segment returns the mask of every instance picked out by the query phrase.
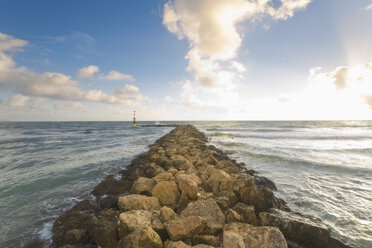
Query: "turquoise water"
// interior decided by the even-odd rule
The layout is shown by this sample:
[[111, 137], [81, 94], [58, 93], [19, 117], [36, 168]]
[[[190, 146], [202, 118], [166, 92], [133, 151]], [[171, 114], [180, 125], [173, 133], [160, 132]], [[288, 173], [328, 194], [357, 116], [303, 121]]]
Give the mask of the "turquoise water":
[[[293, 210], [320, 218], [331, 227], [333, 235], [357, 247], [372, 247], [372, 121], [309, 122], [191, 122], [211, 138], [211, 143], [230, 154], [234, 158], [273, 180], [279, 189], [277, 194], [286, 200]], [[133, 129], [129, 122], [37, 122], [20, 123], [0, 123], [0, 247], [21, 247], [23, 243], [33, 237], [50, 240], [52, 223], [56, 217], [81, 199], [92, 197], [88, 194], [94, 186], [108, 174], [116, 173], [130, 162], [133, 157], [146, 150], [149, 144], [173, 129], [169, 127], [141, 127]]]

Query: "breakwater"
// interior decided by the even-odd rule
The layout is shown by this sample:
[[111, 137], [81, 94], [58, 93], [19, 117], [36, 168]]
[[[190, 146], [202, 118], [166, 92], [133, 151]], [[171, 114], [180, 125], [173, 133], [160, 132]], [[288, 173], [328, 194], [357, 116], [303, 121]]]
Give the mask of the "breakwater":
[[276, 198], [272, 192], [276, 187], [269, 179], [261, 177], [230, 158], [217, 148], [207, 145], [208, 138], [190, 125], [178, 127], [152, 145], [149, 151], [137, 157], [122, 173], [122, 177], [118, 180], [110, 176], [94, 188], [92, 192], [96, 199], [81, 202], [56, 220], [53, 227], [53, 242], [51, 247], [60, 247], [66, 245], [71, 247], [221, 247], [347, 247], [340, 242], [331, 238], [329, 229], [319, 221], [291, 212], [283, 200]]

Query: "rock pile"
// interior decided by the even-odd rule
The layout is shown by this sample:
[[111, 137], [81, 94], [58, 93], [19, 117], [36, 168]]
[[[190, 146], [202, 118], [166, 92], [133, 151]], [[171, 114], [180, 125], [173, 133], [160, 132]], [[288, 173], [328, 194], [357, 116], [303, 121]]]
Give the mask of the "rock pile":
[[122, 176], [120, 180], [110, 176], [96, 186], [92, 192], [96, 200], [84, 200], [56, 220], [53, 227], [53, 237], [52, 248], [62, 247], [67, 248], [84, 247], [121, 248], [175, 248], [192, 247], [197, 248], [220, 247], [234, 248], [253, 247], [277, 248], [292, 247], [348, 247], [340, 242], [330, 237], [330, 229], [320, 222], [291, 212], [284, 201], [275, 197], [272, 191], [277, 188], [269, 179], [257, 176], [254, 171], [247, 170], [244, 165], [236, 162], [215, 147], [207, 144], [208, 138], [191, 125], [177, 127], [168, 134], [158, 140], [150, 148], [148, 152], [140, 155], [131, 162], [127, 169], [121, 172]]

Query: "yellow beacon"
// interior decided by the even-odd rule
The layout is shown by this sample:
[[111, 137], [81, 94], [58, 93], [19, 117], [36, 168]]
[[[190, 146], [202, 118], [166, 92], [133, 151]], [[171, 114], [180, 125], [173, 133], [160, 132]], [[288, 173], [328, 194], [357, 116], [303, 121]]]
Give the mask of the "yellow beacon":
[[136, 121], [135, 112], [134, 110], [133, 123], [133, 127], [136, 127]]

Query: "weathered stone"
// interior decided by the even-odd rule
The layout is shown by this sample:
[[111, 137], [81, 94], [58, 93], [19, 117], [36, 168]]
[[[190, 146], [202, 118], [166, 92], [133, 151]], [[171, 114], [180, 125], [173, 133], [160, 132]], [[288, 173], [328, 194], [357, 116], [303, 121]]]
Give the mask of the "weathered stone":
[[150, 197], [142, 195], [138, 195], [135, 194], [131, 195], [119, 197], [118, 202], [119, 209], [123, 211], [136, 210], [159, 210], [160, 206], [158, 198], [154, 197]]
[[71, 244], [75, 244], [80, 242], [82, 238], [85, 234], [85, 230], [79, 229], [70, 229], [72, 230], [68, 230], [65, 235], [65, 242]]
[[143, 227], [138, 228], [135, 230], [130, 234], [119, 241], [116, 247], [119, 248], [162, 248], [163, 244], [160, 237], [151, 227], [147, 226], [143, 226]]
[[271, 209], [270, 212], [262, 212], [259, 216], [261, 225], [272, 226], [278, 227], [282, 232], [286, 238], [297, 243], [306, 247], [315, 247], [313, 248], [327, 247], [330, 237], [330, 231], [328, 227], [324, 224], [312, 219], [304, 217], [294, 213], [289, 212], [285, 212], [277, 209]]
[[131, 193], [136, 194], [142, 194], [151, 195], [151, 191], [155, 185], [154, 180], [149, 178], [144, 177], [140, 177], [134, 182], [131, 189]]
[[159, 174], [155, 177], [154, 178], [155, 182], [157, 183], [161, 181], [175, 181], [175, 178], [171, 172], [164, 172]]
[[222, 191], [234, 192], [239, 197], [241, 188], [246, 187], [252, 187], [254, 184], [254, 177], [246, 174], [231, 174], [230, 177], [222, 179], [221, 181], [219, 190]]
[[109, 175], [109, 176], [95, 187], [91, 193], [96, 196], [107, 195], [111, 194], [112, 195], [117, 195], [122, 194], [130, 190], [132, 184], [130, 181], [126, 180], [116, 180], [113, 175]]
[[217, 169], [213, 169], [210, 174], [209, 179], [208, 177], [207, 183], [209, 187], [216, 196], [220, 190], [221, 179], [222, 180], [230, 177], [227, 173], [222, 170]]
[[158, 233], [162, 240], [166, 240], [167, 236], [167, 234], [164, 226], [161, 220], [160, 219], [160, 211], [152, 211], [151, 214], [151, 226], [154, 231]]
[[176, 214], [171, 208], [164, 206], [162, 208], [161, 206], [160, 213], [160, 219], [163, 223], [168, 222], [175, 219], [177, 215]]
[[226, 197], [228, 200], [228, 208], [232, 207], [233, 206], [237, 203], [238, 203], [239, 199], [238, 198], [235, 194], [234, 192], [230, 191], [220, 191], [217, 196], [218, 197]]
[[213, 246], [202, 244], [197, 244], [199, 245], [192, 246], [192, 248], [215, 248]]
[[173, 162], [173, 165], [176, 169], [181, 170], [186, 170], [190, 167], [192, 166], [190, 162], [184, 157], [180, 155], [175, 155], [171, 157], [171, 161]]
[[268, 210], [274, 206], [274, 199], [275, 197], [270, 189], [267, 188], [262, 186], [254, 186], [252, 187], [244, 187], [240, 189], [240, 197], [242, 202], [247, 204], [249, 205], [253, 205], [258, 213], [264, 211]]
[[244, 222], [249, 224], [256, 225], [258, 224], [257, 217], [255, 213], [255, 210], [253, 206], [249, 206], [243, 203], [240, 203], [240, 202], [236, 204], [232, 209], [238, 213], [243, 219]]
[[156, 184], [152, 190], [152, 195], [158, 198], [161, 205], [164, 206], [164, 205], [169, 207], [173, 209], [175, 209], [180, 198], [180, 193], [177, 184], [173, 181], [160, 181], [160, 182]]
[[116, 247], [116, 243], [118, 242], [118, 233], [117, 216], [119, 213], [119, 211], [107, 209], [99, 213], [98, 217], [93, 216], [89, 224], [87, 229], [89, 234], [98, 246], [103, 247], [111, 248]]
[[220, 247], [220, 241], [218, 237], [211, 235], [195, 235], [192, 239], [192, 243], [195, 244], [202, 244], [211, 246], [216, 247]]
[[198, 200], [194, 202], [190, 202], [187, 206], [182, 212], [181, 215], [184, 216], [191, 216], [193, 215], [203, 217], [207, 219], [208, 221], [215, 222], [220, 224], [224, 224], [225, 222], [225, 217], [221, 210], [214, 199], [212, 198], [208, 198], [210, 199], [202, 200]]
[[178, 241], [174, 242], [175, 241], [169, 241], [169, 240], [165, 242], [165, 246], [163, 247], [168, 248], [191, 248], [191, 246], [187, 245], [183, 242], [182, 241]]
[[177, 179], [178, 185], [181, 191], [187, 193], [187, 194], [191, 199], [196, 200], [197, 198], [197, 194], [199, 191], [198, 187], [202, 182], [200, 178], [194, 173], [186, 175], [181, 175], [177, 176]]
[[226, 213], [226, 220], [228, 223], [235, 222], [242, 222], [243, 220], [242, 216], [235, 211], [230, 208], [229, 208]]
[[102, 209], [107, 208], [113, 208], [118, 209], [118, 196], [116, 195], [105, 195], [101, 197], [100, 198], [98, 202], [99, 205]]
[[125, 212], [120, 214], [119, 219], [119, 227], [118, 231], [119, 233], [119, 237], [122, 238], [126, 236], [138, 228], [144, 226], [150, 226], [151, 224], [151, 216], [152, 216], [151, 212], [143, 210], [130, 210], [132, 211]]
[[189, 198], [187, 193], [186, 192], [182, 192], [181, 196], [177, 205], [177, 213], [180, 214], [186, 207], [189, 201]]
[[170, 221], [164, 224], [167, 232], [171, 240], [175, 241], [190, 238], [200, 233], [205, 229], [206, 225], [206, 221], [204, 218], [197, 216], [190, 216], [182, 218], [181, 218]]
[[224, 226], [223, 233], [223, 247], [230, 248], [243, 248], [247, 247], [252, 248], [287, 248], [287, 244], [285, 239], [283, 235], [278, 228], [272, 227], [256, 227], [248, 224], [240, 223], [232, 223]]

